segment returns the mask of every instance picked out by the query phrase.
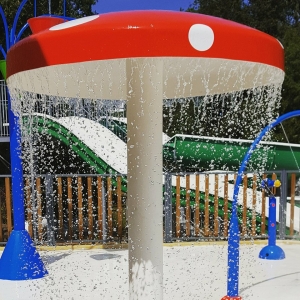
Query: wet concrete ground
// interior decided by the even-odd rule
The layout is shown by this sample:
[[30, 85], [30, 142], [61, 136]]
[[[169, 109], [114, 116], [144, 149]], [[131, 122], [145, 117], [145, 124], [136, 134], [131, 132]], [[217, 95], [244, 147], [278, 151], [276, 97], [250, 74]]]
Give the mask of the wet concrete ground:
[[[128, 292], [128, 250], [124, 249], [117, 250], [107, 249], [86, 249], [60, 250], [58, 246], [56, 250], [39, 251], [49, 273], [45, 278], [28, 281], [12, 281], [0, 280], [0, 300], [11, 300], [20, 299], [24, 300], [53, 299], [68, 300], [129, 299]], [[227, 279], [226, 269], [227, 265], [227, 243], [217, 243], [212, 244], [204, 243], [186, 244], [188, 243], [164, 245], [164, 300], [192, 300], [196, 299], [219, 300], [226, 295]], [[239, 293], [243, 299], [264, 300], [297, 300], [300, 296], [300, 243], [294, 242], [278, 242], [285, 252], [286, 256], [284, 260], [271, 261], [258, 258], [259, 251], [267, 242], [256, 244], [240, 245], [240, 268]]]

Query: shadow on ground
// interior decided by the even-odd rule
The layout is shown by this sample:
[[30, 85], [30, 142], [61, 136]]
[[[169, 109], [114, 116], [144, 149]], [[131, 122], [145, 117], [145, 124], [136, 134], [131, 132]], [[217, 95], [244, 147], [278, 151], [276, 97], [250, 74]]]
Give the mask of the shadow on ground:
[[121, 257], [121, 255], [106, 253], [100, 253], [102, 254], [98, 254], [90, 255], [91, 258], [99, 261], [101, 260], [105, 260], [119, 258]]
[[44, 263], [44, 264], [48, 265], [60, 260], [70, 255], [72, 253], [62, 253], [64, 254], [54, 255], [41, 255], [42, 260]]

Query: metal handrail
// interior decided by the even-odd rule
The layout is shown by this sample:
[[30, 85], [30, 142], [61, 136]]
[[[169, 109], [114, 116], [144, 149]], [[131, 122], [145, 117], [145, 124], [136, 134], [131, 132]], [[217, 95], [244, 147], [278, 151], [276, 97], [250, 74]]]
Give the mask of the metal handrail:
[[4, 80], [0, 80], [0, 138], [3, 137], [8, 137], [9, 135], [9, 129], [8, 110], [8, 99], [7, 94], [6, 85]]

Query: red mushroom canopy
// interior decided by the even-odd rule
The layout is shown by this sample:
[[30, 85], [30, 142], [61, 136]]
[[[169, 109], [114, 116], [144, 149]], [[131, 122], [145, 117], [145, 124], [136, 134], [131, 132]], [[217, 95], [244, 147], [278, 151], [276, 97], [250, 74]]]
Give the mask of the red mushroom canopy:
[[[218, 93], [244, 89], [259, 85], [283, 82], [284, 56], [282, 45], [274, 38], [262, 32], [234, 22], [201, 14], [167, 11], [130, 11], [91, 16], [63, 23], [37, 33], [17, 43], [8, 53], [7, 61], [8, 83], [26, 90], [55, 95], [111, 99], [126, 98], [127, 90], [123, 88], [126, 75], [126, 59], [162, 59], [165, 66], [164, 85], [165, 83], [164, 97], [167, 98]], [[80, 90], [75, 92], [73, 87], [66, 90], [67, 83], [62, 84], [62, 80], [66, 82], [76, 82], [76, 86], [81, 85]], [[179, 76], [183, 82], [179, 84]]]

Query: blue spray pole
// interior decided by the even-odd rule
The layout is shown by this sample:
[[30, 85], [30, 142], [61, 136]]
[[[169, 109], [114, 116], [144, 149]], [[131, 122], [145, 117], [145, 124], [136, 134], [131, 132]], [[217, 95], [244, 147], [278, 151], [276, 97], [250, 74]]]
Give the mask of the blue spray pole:
[[[48, 274], [46, 269], [35, 247], [29, 234], [25, 229], [24, 193], [23, 186], [23, 171], [21, 153], [22, 155], [21, 132], [19, 122], [19, 117], [13, 113], [9, 93], [8, 93], [8, 104], [10, 132], [10, 145], [11, 163], [12, 185], [12, 195], [14, 215], [14, 226], [0, 260], [0, 279], [9, 280], [24, 280], [41, 278]], [[6, 19], [2, 8], [0, 5], [0, 12], [4, 25], [6, 37], [6, 45], [7, 51], [16, 42], [15, 33], [17, 21], [21, 11], [28, 0], [23, 0], [19, 7], [14, 20], [13, 27], [10, 33], [10, 39], [8, 36], [9, 31]]]
[[11, 167], [12, 177], [12, 195], [14, 215], [14, 226], [0, 260], [0, 279], [9, 280], [22, 280], [35, 279], [43, 277], [48, 273], [41, 259], [34, 246], [29, 234], [25, 229], [24, 193], [23, 186], [23, 173], [21, 155], [21, 134], [19, 124], [19, 117], [14, 114], [11, 109], [10, 98], [9, 100], [10, 141]]
[[300, 116], [300, 110], [287, 113], [279, 117], [273, 122], [265, 127], [261, 132], [258, 137], [254, 140], [247, 152], [244, 158], [238, 171], [237, 177], [234, 188], [234, 192], [232, 206], [232, 214], [230, 222], [228, 240], [228, 257], [227, 280], [227, 295], [222, 298], [222, 300], [238, 300], [243, 299], [238, 295], [239, 289], [239, 247], [240, 235], [238, 225], [238, 218], [237, 214], [238, 200], [239, 186], [242, 182], [242, 176], [245, 169], [250, 159], [252, 154], [259, 143], [266, 134], [268, 132], [277, 125], [286, 120], [293, 117]]
[[268, 245], [264, 247], [263, 248], [260, 252], [259, 254], [259, 258], [273, 260], [278, 260], [283, 259], [285, 258], [285, 254], [282, 248], [277, 245], [276, 244], [276, 199], [275, 197], [270, 190], [270, 188], [275, 187], [279, 187], [281, 184], [279, 180], [274, 180], [268, 179], [263, 181], [262, 186], [269, 194], [269, 207], [268, 230]]

